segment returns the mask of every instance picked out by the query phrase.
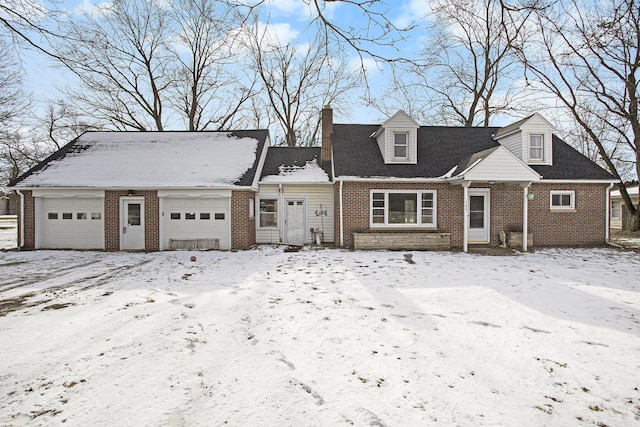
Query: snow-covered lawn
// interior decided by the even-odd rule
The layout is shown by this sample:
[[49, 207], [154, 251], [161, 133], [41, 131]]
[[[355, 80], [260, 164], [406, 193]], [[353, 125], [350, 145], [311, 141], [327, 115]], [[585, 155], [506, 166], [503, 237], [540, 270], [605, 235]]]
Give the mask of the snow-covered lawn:
[[588, 425], [628, 426], [640, 424], [640, 255], [611, 249], [547, 250], [515, 256], [496, 257], [447, 252], [413, 252], [414, 265], [406, 262], [401, 252], [353, 252], [324, 249], [286, 253], [283, 248], [264, 247], [238, 252], [107, 253], [62, 251], [0, 252], [0, 391], [0, 425], [139, 426], [210, 426], [214, 425], [269, 426], [388, 426], [462, 425], [547, 426]]

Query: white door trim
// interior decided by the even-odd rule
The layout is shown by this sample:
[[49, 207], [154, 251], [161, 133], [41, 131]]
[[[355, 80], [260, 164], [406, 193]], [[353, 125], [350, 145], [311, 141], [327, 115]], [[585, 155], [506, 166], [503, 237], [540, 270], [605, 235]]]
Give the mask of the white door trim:
[[[145, 250], [145, 238], [146, 234], [145, 227], [145, 204], [144, 197], [132, 197], [128, 196], [120, 198], [120, 250]], [[128, 226], [128, 212], [127, 208], [130, 203], [140, 204], [140, 225], [141, 229], [136, 231], [142, 234], [133, 239], [129, 227], [129, 236], [125, 236]], [[128, 241], [126, 241], [126, 237], [129, 237]]]
[[475, 228], [471, 229], [471, 218], [466, 222], [468, 237], [468, 244], [485, 244], [490, 242], [490, 188], [468, 188], [468, 198], [467, 202], [469, 207], [469, 215], [471, 215], [471, 196], [484, 196], [484, 225], [482, 229]]

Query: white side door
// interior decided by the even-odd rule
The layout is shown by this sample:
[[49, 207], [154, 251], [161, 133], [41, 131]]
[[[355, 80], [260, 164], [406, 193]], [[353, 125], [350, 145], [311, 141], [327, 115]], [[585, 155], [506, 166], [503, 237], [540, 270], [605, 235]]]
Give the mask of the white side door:
[[306, 212], [304, 200], [296, 199], [285, 199], [285, 241], [287, 244], [298, 245], [304, 245], [306, 233], [306, 226], [305, 222]]
[[121, 250], [145, 250], [145, 229], [144, 206], [144, 198], [136, 198], [128, 197], [121, 199], [121, 208], [120, 212], [121, 222]]
[[490, 222], [489, 201], [489, 189], [469, 189], [468, 193], [469, 213], [469, 222], [468, 239], [469, 243], [489, 243], [489, 226]]

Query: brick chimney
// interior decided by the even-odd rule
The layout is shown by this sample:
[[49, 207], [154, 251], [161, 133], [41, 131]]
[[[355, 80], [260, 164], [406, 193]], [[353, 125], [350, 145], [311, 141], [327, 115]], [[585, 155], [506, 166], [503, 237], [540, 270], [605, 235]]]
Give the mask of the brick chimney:
[[321, 160], [323, 162], [328, 162], [332, 161], [332, 151], [333, 129], [333, 113], [332, 109], [330, 105], [325, 105], [322, 110], [321, 117], [322, 126], [321, 133], [322, 131]]

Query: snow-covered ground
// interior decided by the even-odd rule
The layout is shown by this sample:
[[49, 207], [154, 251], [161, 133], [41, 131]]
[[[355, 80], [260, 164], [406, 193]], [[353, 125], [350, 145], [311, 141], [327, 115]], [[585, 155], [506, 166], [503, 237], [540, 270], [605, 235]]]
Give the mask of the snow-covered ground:
[[213, 425], [272, 426], [423, 426], [427, 425], [496, 426], [640, 425], [640, 255], [611, 249], [550, 249], [522, 255], [496, 257], [447, 252], [413, 252], [413, 265], [399, 252], [352, 252], [326, 249], [286, 252], [280, 247], [262, 247], [251, 251], [225, 252], [108, 253], [63, 251], [0, 252], [0, 369], [0, 425], [139, 426], [209, 426]]

